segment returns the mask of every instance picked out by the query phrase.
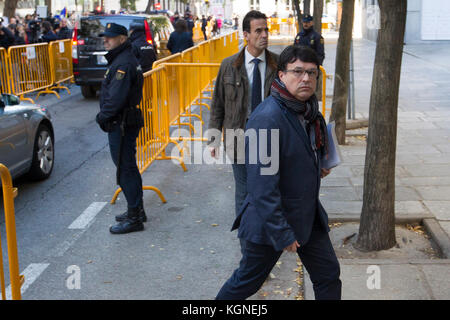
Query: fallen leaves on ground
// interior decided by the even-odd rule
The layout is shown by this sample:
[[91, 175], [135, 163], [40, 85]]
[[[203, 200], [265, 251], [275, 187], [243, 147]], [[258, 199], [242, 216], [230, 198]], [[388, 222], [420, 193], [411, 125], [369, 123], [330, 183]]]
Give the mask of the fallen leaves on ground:
[[342, 225], [342, 223], [330, 223], [329, 226], [331, 228], [338, 227]]

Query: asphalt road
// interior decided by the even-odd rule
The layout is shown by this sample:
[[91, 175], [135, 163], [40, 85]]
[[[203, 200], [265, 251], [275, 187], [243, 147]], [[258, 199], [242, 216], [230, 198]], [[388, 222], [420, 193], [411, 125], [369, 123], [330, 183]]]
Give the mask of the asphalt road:
[[[25, 275], [26, 282], [22, 287], [22, 299], [213, 299], [225, 281], [238, 265], [241, 255], [236, 232], [230, 232], [234, 217], [234, 185], [231, 164], [187, 164], [187, 172], [183, 171], [180, 165], [171, 161], [157, 161], [142, 175], [144, 184], [158, 187], [168, 201], [164, 205], [154, 191], [144, 191], [144, 205], [148, 218], [144, 231], [123, 235], [111, 235], [108, 228], [114, 223], [114, 216], [126, 211], [126, 202], [121, 194], [115, 206], [109, 203], [116, 189], [115, 180], [115, 168], [110, 157], [106, 134], [102, 132], [94, 121], [98, 108], [98, 99], [87, 100], [82, 97], [79, 87], [72, 85], [70, 95], [62, 91], [60, 101], [51, 95], [40, 98], [38, 102], [48, 107], [52, 115], [55, 132], [55, 165], [52, 175], [48, 180], [35, 183], [21, 177], [12, 183], [20, 190], [15, 202], [20, 273]], [[1, 213], [1, 230], [3, 248], [7, 247], [2, 212]], [[204, 110], [205, 127], [209, 118], [208, 112]], [[293, 272], [286, 281], [292, 282], [296, 276]], [[8, 263], [5, 249], [3, 253], [4, 265]], [[291, 272], [293, 267], [286, 262], [285, 266]], [[191, 153], [195, 150], [194, 145], [189, 145]], [[10, 282], [5, 271], [7, 286]], [[291, 262], [295, 267], [295, 258]]]
[[[71, 86], [72, 94], [63, 93], [61, 101], [47, 95], [38, 102], [49, 107], [55, 128], [55, 166], [51, 177], [46, 181], [35, 183], [29, 182], [25, 177], [15, 180], [14, 185], [20, 190], [15, 202], [20, 273], [25, 275], [26, 281], [22, 289], [24, 299], [212, 299], [238, 262], [239, 256], [239, 246], [235, 234], [229, 231], [234, 216], [233, 203], [234, 187], [230, 165], [188, 165], [188, 171], [184, 172], [180, 166], [170, 161], [156, 161], [143, 176], [144, 185], [153, 185], [161, 189], [168, 202], [164, 205], [153, 191], [144, 191], [144, 199], [148, 220], [144, 231], [125, 235], [111, 235], [108, 228], [114, 223], [114, 215], [121, 213], [126, 209], [126, 201], [121, 195], [115, 205], [108, 204], [116, 190], [115, 169], [111, 160], [106, 135], [98, 127], [94, 120], [98, 109], [98, 99], [87, 100], [83, 98], [78, 87]], [[2, 222], [2, 242], [6, 248], [5, 230]], [[223, 271], [224, 265], [228, 265], [228, 271]], [[8, 262], [4, 250], [4, 263]]]

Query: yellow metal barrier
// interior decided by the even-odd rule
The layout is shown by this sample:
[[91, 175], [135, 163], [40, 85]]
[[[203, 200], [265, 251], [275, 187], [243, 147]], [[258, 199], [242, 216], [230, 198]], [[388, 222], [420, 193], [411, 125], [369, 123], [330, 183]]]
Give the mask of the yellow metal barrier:
[[[215, 78], [221, 63], [167, 63], [162, 65], [171, 73], [175, 74], [179, 81], [183, 86], [171, 89], [180, 91], [179, 97], [180, 97], [179, 101], [173, 101], [173, 108], [179, 110], [176, 116], [170, 123], [170, 125], [189, 126], [195, 134], [194, 126], [191, 121], [192, 118], [196, 118], [204, 125], [202, 110], [203, 105], [209, 109], [209, 105], [201, 100], [211, 97], [204, 96], [204, 92], [211, 82], [211, 79]], [[192, 135], [188, 138], [179, 136], [178, 140], [192, 140], [207, 141], [203, 138], [192, 138]], [[192, 106], [200, 106], [199, 115], [192, 112]], [[189, 117], [189, 122], [186, 123], [181, 121], [182, 117]], [[192, 78], [192, 74], [196, 74], [195, 80]], [[202, 131], [198, 134], [203, 137]]]
[[9, 65], [7, 52], [5, 48], [0, 48], [0, 82], [1, 80], [0, 87], [1, 93], [11, 93], [10, 88], [10, 84]]
[[66, 86], [62, 86], [62, 83], [69, 81], [73, 79], [72, 52], [72, 42], [69, 38], [65, 40], [61, 40], [49, 43], [48, 47], [49, 51], [50, 63], [50, 70], [52, 86], [44, 90], [39, 92], [36, 99], [43, 93], [55, 93], [59, 99], [59, 95], [51, 89], [65, 89], [70, 95], [70, 90]]
[[[154, 160], [166, 160], [173, 159], [179, 162], [184, 171], [188, 170], [183, 161], [183, 149], [176, 140], [204, 140], [203, 138], [181, 137], [173, 140], [170, 136], [170, 126], [187, 126], [191, 129], [189, 133], [195, 132], [191, 120], [197, 117], [203, 125], [202, 112], [202, 106], [210, 107], [201, 100], [210, 98], [203, 93], [211, 87], [216, 76], [222, 59], [238, 52], [238, 39], [237, 32], [234, 33], [207, 41], [185, 51], [154, 62], [152, 70], [144, 74], [143, 98], [139, 106], [144, 117], [144, 125], [137, 139], [137, 163], [141, 174], [148, 169]], [[180, 152], [180, 157], [167, 156], [165, 150], [169, 144], [174, 144]], [[167, 202], [158, 188], [151, 186], [144, 186], [143, 190], [153, 190], [158, 194], [162, 202]], [[122, 190], [118, 187], [110, 203], [114, 204], [119, 194]], [[199, 114], [193, 113], [191, 108], [195, 105], [201, 106]], [[189, 117], [189, 123], [180, 121], [184, 117]]]
[[[137, 139], [137, 150], [136, 155], [138, 167], [141, 174], [146, 171], [155, 160], [165, 160], [174, 159], [179, 161], [184, 171], [187, 170], [181, 157], [170, 157], [165, 155], [165, 149], [170, 143], [174, 143], [178, 148], [182, 156], [182, 149], [176, 141], [171, 140], [170, 135], [169, 115], [168, 104], [170, 96], [169, 87], [169, 79], [167, 71], [164, 67], [160, 66], [144, 74], [143, 97], [139, 106], [142, 112], [144, 120], [144, 126], [141, 130]], [[151, 190], [157, 193], [163, 203], [167, 202], [166, 201], [160, 190], [153, 186], [143, 186], [143, 190]], [[122, 189], [118, 187], [111, 201], [113, 205]]]
[[325, 118], [325, 114], [327, 110], [330, 111], [330, 109], [327, 109], [326, 106], [326, 82], [327, 76], [326, 71], [321, 65], [320, 68], [322, 75], [322, 114]]
[[272, 35], [290, 36], [295, 37], [296, 33], [297, 35], [297, 30], [295, 24], [295, 19], [293, 18], [268, 18], [268, 23], [269, 33]]
[[[43, 44], [38, 44], [18, 46], [13, 46], [8, 49], [9, 64], [11, 80], [11, 93], [19, 96], [23, 100], [33, 101], [28, 98], [24, 98], [25, 94], [35, 91], [43, 90], [50, 87], [53, 83], [52, 78], [50, 57], [48, 51], [48, 43], [41, 43]], [[46, 92], [58, 95], [55, 91], [49, 90]]]
[[[17, 196], [17, 189], [13, 188], [11, 176], [8, 169], [2, 164], [0, 164], [0, 175], [2, 184], [5, 215], [5, 219], [7, 242], [9, 267], [11, 290], [11, 296], [13, 300], [21, 300], [21, 295], [20, 288], [25, 278], [19, 274], [19, 269], [16, 234], [14, 207], [14, 197]], [[0, 242], [0, 274], [2, 298], [4, 301], [6, 298], [5, 281], [2, 255], [2, 248]]]
[[7, 51], [3, 48], [0, 48], [0, 69], [1, 93], [11, 93], [19, 96], [21, 100], [28, 100], [33, 103], [32, 99], [23, 97], [27, 94], [36, 91], [43, 91], [38, 93], [37, 98], [43, 93], [49, 93], [54, 94], [59, 98], [59, 94], [52, 89], [65, 89], [70, 93], [69, 89], [61, 84], [68, 81], [73, 81], [72, 56], [72, 43], [70, 39], [53, 42], [9, 47]]
[[193, 30], [193, 41], [194, 43], [198, 43], [204, 41], [204, 36], [202, 31], [201, 28], [202, 23], [200, 22], [196, 22], [194, 27]]
[[275, 34], [275, 32], [278, 36], [280, 33], [280, 23], [279, 18], [270, 18], [268, 19], [268, 23], [269, 33], [271, 34]]

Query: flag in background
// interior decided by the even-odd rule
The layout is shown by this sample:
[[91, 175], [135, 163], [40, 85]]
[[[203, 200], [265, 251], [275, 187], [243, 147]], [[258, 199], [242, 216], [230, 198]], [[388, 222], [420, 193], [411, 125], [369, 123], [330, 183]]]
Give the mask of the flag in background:
[[65, 6], [62, 11], [61, 9], [60, 16], [63, 17], [67, 17], [67, 11]]

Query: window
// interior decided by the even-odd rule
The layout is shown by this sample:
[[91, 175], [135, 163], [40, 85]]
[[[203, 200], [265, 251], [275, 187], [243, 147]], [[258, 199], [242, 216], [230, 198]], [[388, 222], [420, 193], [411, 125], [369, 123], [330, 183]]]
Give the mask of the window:
[[260, 10], [260, 0], [250, 0], [250, 9], [253, 10]]

